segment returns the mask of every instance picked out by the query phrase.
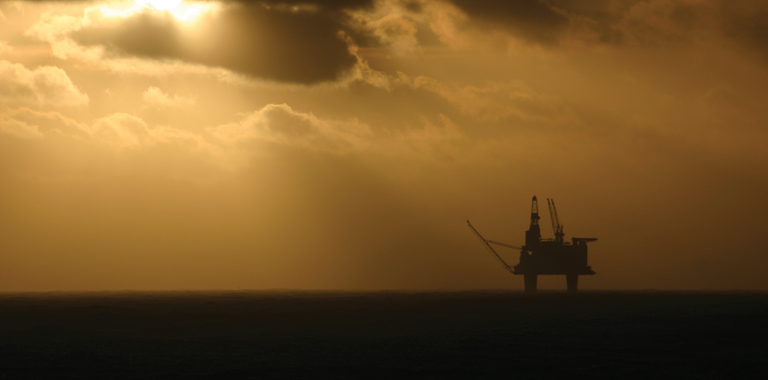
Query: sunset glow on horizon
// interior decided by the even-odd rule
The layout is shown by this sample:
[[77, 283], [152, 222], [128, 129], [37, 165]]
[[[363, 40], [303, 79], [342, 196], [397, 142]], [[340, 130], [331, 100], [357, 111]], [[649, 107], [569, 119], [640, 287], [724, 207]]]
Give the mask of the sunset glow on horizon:
[[[768, 45], [761, 37], [768, 5], [761, 1], [611, 0], [592, 2], [525, 0], [495, 3], [460, 0], [259, 1], [0, 1], [0, 291], [155, 289], [522, 289], [522, 280], [502, 270], [466, 227], [466, 218], [487, 238], [522, 246], [529, 220], [531, 196], [556, 199], [567, 237], [598, 237], [590, 246], [589, 262], [598, 274], [581, 280], [581, 289], [767, 289], [765, 246], [768, 181]], [[539, 288], [563, 289], [562, 277], [540, 278]], [[553, 238], [547, 214], [542, 211], [542, 235]], [[519, 251], [499, 251], [516, 263]]]

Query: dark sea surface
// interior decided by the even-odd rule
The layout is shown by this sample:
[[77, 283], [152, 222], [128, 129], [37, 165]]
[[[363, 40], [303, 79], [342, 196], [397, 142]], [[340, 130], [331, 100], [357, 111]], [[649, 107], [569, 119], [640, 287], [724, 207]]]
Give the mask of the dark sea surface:
[[768, 293], [720, 292], [598, 292], [525, 294], [518, 292], [285, 292], [161, 292], [69, 293], [0, 293], [0, 378], [134, 378], [153, 379], [176, 378], [350, 378], [373, 379], [426, 378], [495, 378], [546, 379], [550, 378], [671, 379], [768, 379]]

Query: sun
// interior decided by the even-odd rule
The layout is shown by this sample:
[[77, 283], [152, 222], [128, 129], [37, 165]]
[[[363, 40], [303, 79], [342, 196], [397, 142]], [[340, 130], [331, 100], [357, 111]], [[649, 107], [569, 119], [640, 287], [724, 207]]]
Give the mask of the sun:
[[154, 9], [160, 11], [170, 10], [180, 4], [183, 0], [135, 0], [138, 4], [144, 7]]
[[199, 17], [208, 12], [216, 9], [216, 3], [210, 2], [182, 2], [182, 0], [134, 0], [134, 5], [132, 12], [140, 11], [141, 7], [152, 11], [167, 12], [173, 16], [176, 20], [188, 25], [192, 25], [197, 21]]

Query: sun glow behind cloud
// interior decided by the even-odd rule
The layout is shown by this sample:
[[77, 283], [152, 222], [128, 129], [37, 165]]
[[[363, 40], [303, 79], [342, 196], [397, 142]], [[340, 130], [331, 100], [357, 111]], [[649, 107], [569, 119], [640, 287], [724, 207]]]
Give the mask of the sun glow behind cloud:
[[136, 3], [144, 7], [162, 11], [171, 9], [175, 7], [180, 4], [183, 0], [136, 0]]
[[182, 2], [182, 0], [135, 0], [134, 4], [140, 7], [133, 7], [131, 14], [132, 13], [144, 9], [148, 9], [154, 11], [168, 12], [177, 20], [186, 23], [190, 23], [195, 21], [200, 16], [213, 8], [215, 4], [207, 3], [196, 3]]
[[213, 8], [215, 4], [207, 3], [182, 3], [168, 10], [177, 20], [182, 22], [189, 23], [196, 21], [198, 17], [199, 17]]

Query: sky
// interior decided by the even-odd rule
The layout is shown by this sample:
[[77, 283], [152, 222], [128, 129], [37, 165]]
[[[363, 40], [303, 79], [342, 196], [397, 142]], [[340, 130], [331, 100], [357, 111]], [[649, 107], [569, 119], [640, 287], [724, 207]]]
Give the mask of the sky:
[[[543, 238], [553, 238], [545, 198], [555, 199], [566, 237], [593, 237], [588, 261], [597, 275], [580, 277], [581, 290], [768, 290], [768, 148], [768, 2], [753, 0], [556, 0], [478, 1], [460, 0], [212, 1], [146, 0], [142, 1], [0, 1], [0, 291], [272, 289], [410, 290], [523, 289], [523, 279], [506, 272], [466, 227], [467, 218], [488, 239], [523, 246], [534, 194], [540, 201]], [[565, 290], [565, 276], [539, 276], [539, 289]], [[517, 263], [518, 251], [498, 249], [507, 261]]]

